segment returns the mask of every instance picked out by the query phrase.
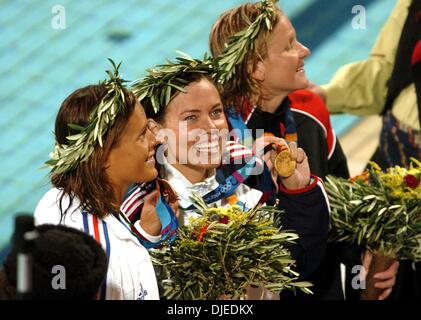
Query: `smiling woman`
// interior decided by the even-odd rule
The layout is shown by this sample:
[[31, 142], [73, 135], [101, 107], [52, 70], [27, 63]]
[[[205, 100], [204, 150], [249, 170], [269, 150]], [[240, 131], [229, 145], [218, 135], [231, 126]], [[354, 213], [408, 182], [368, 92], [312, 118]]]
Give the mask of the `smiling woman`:
[[124, 81], [118, 76], [118, 66], [113, 73], [109, 72], [110, 79], [98, 85], [92, 85], [76, 90], [63, 103], [56, 118], [56, 147], [48, 164], [52, 166], [51, 181], [54, 187], [46, 193], [40, 201], [35, 211], [36, 224], [63, 224], [83, 231], [91, 235], [103, 246], [108, 258], [108, 272], [98, 297], [102, 299], [159, 299], [155, 273], [148, 252], [144, 246], [147, 245], [145, 239], [154, 239], [158, 242], [161, 229], [161, 222], [156, 208], [157, 190], [145, 197], [140, 222], [143, 234], [128, 221], [120, 210], [124, 195], [131, 185], [152, 181], [157, 177], [154, 158], [154, 149], [157, 143], [153, 134], [150, 130], [142, 107], [133, 94], [123, 86]]
[[[223, 103], [232, 108], [238, 119], [236, 123], [255, 131], [253, 138], [257, 141], [262, 140], [269, 145], [271, 136], [258, 135], [257, 129], [263, 129], [276, 137], [283, 138], [291, 144], [297, 143], [307, 154], [311, 172], [323, 179], [329, 174], [346, 178], [349, 176], [346, 158], [332, 128], [327, 108], [320, 97], [306, 89], [309, 83], [304, 70], [304, 60], [310, 53], [308, 49], [298, 41], [296, 32], [288, 17], [276, 4], [277, 0], [263, 0], [259, 2], [243, 4], [223, 12], [215, 22], [210, 32], [209, 43], [210, 49], [220, 68], [232, 76], [227, 77], [219, 75], [217, 80], [222, 86]], [[291, 228], [297, 228], [304, 231], [300, 234], [301, 242], [307, 235], [309, 241], [307, 245], [312, 247], [314, 252], [318, 251], [317, 259], [314, 259], [313, 272], [308, 279], [315, 282], [314, 297], [329, 299], [343, 299], [346, 293], [342, 291], [341, 282], [350, 282], [353, 276], [349, 273], [350, 279], [340, 279], [340, 263], [345, 263], [351, 268], [362, 263], [359, 253], [338, 254], [338, 250], [332, 246], [324, 254], [326, 243], [314, 241], [314, 234], [307, 231], [317, 229], [318, 220], [302, 211], [297, 213], [300, 218], [295, 221], [295, 226], [285, 225]], [[325, 228], [327, 237], [327, 216]], [[353, 259], [348, 256], [358, 257]]]
[[262, 60], [257, 63], [255, 68], [252, 73], [252, 77], [256, 80], [260, 82], [261, 94], [259, 99], [261, 99], [261, 109], [268, 112], [274, 112], [277, 108], [279, 104], [291, 91], [306, 88], [309, 82], [306, 76], [304, 68], [304, 60], [310, 53], [309, 49], [302, 44], [297, 40], [295, 30], [287, 16], [280, 13], [276, 26], [268, 39], [267, 48], [267, 56]]
[[167, 129], [175, 133], [176, 139], [175, 143], [168, 143], [168, 158], [176, 160], [171, 165], [183, 174], [190, 182], [195, 183], [202, 181], [211, 175], [213, 170], [221, 164], [221, 159], [228, 127], [221, 101], [217, 89], [210, 80], [205, 77], [199, 77], [184, 88], [186, 92], [179, 92], [171, 101], [165, 110], [165, 115], [157, 127]]
[[[167, 179], [178, 193], [180, 200], [181, 220], [186, 223], [185, 219], [194, 214], [191, 197], [194, 192], [206, 198], [209, 194], [213, 194], [211, 203], [215, 206], [219, 207], [234, 203], [241, 203], [248, 208], [254, 207], [260, 200], [262, 193], [239, 183], [230, 190], [226, 190], [227, 196], [220, 190], [226, 188], [227, 182], [216, 180], [216, 169], [221, 166], [223, 154], [227, 152], [226, 147], [232, 148], [231, 143], [227, 141], [228, 133], [228, 125], [218, 90], [208, 75], [199, 72], [195, 73], [182, 75], [183, 79], [187, 82], [182, 92], [175, 93], [166, 107], [160, 109], [156, 114], [149, 99], [142, 100], [148, 117], [154, 120], [153, 130], [161, 140], [165, 140], [167, 133], [170, 132], [174, 139], [167, 139], [166, 144], [168, 155], [162, 159], [163, 177]], [[243, 153], [252, 153], [244, 147], [240, 147]]]
[[129, 185], [136, 182], [150, 181], [157, 177], [157, 172], [155, 168], [154, 148], [157, 143], [154, 136], [149, 129], [147, 124], [147, 120], [143, 109], [137, 101], [133, 112], [127, 123], [124, 131], [113, 149], [110, 150], [106, 165], [106, 172], [112, 184], [116, 189], [115, 191], [118, 195], [117, 203], [121, 203], [123, 196], [127, 190]]
[[[134, 82], [133, 90], [144, 107], [147, 117], [153, 120], [153, 130], [167, 148], [167, 155], [163, 152], [157, 151], [158, 163], [162, 164], [162, 177], [168, 179], [173, 188], [178, 192], [182, 224], [189, 224], [192, 217], [198, 216], [192, 197], [194, 193], [203, 199], [205, 204], [211, 207], [222, 208], [237, 204], [245, 211], [260, 203], [275, 204], [274, 198], [278, 197], [282, 200], [277, 203], [278, 208], [286, 211], [281, 217], [284, 228], [298, 231], [300, 238], [297, 244], [289, 244], [289, 248], [297, 262], [295, 270], [304, 277], [316, 267], [323, 253], [326, 241], [328, 224], [328, 209], [322, 186], [316, 177], [311, 177], [306, 154], [295, 145], [287, 146], [284, 140], [272, 137], [271, 143], [282, 145], [288, 149], [297, 164], [291, 177], [281, 178], [279, 185], [275, 184], [263, 160], [249, 148], [237, 142], [243, 131], [230, 132], [227, 139], [228, 127], [232, 128], [235, 121], [229, 109], [224, 107], [219, 92], [214, 82], [216, 64], [213, 59], [197, 60], [184, 55], [173, 62], [169, 62], [150, 69], [147, 76]], [[202, 157], [208, 162], [197, 163], [192, 159]]]
[[[196, 193], [203, 198], [209, 204], [220, 207], [235, 203], [250, 209], [258, 204], [262, 196], [262, 192], [243, 184], [255, 167], [261, 166], [262, 162], [254, 157], [251, 150], [232, 141], [228, 141], [228, 125], [224, 110], [218, 90], [212, 80], [213, 65], [211, 60], [198, 60], [184, 55], [177, 58], [177, 62], [170, 62], [159, 66], [146, 77], [135, 81], [133, 85], [133, 90], [144, 107], [147, 116], [152, 124], [152, 129], [163, 144], [165, 148], [158, 148], [157, 155], [161, 177], [167, 179], [178, 194], [180, 207], [180, 219], [182, 223], [187, 223], [186, 218], [195, 214], [191, 194]], [[237, 158], [249, 160], [241, 162], [240, 169], [227, 173], [219, 170], [223, 164], [223, 159], [231, 158], [234, 151]]]

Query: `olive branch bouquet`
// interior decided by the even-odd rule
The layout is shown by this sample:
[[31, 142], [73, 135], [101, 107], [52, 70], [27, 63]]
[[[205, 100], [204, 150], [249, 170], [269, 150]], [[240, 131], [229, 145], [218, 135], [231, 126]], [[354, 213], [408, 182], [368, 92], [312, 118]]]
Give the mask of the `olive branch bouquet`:
[[417, 159], [413, 159], [408, 169], [396, 166], [383, 172], [378, 165], [372, 162], [368, 170], [355, 178], [348, 180], [331, 176], [326, 177], [326, 185], [331, 207], [331, 221], [332, 225], [330, 241], [343, 242], [361, 245], [372, 252], [373, 256], [366, 279], [366, 289], [362, 291], [362, 299], [377, 299], [382, 290], [375, 287], [374, 273], [384, 271], [390, 267], [394, 260], [404, 260], [421, 261], [421, 164]]
[[331, 241], [354, 243], [365, 246], [373, 252], [399, 259], [421, 260], [420, 238], [421, 234], [421, 186], [419, 182], [421, 177], [421, 163], [413, 158], [409, 169], [398, 167], [389, 168], [386, 172], [382, 172], [380, 168], [373, 162], [367, 172], [350, 180], [331, 176], [327, 177], [326, 185], [331, 207], [332, 234]]
[[195, 205], [201, 216], [189, 219], [189, 224], [178, 228], [178, 236], [172, 247], [151, 251], [152, 261], [162, 269], [159, 275], [163, 288], [163, 295], [169, 299], [217, 299], [223, 297], [233, 299], [244, 299], [246, 295], [246, 288], [251, 285], [263, 288], [278, 293], [284, 290], [294, 290], [299, 289], [306, 293], [312, 293], [309, 289], [310, 283], [297, 281], [298, 273], [292, 270], [295, 262], [286, 246], [294, 242], [298, 237], [295, 233], [282, 230], [279, 221], [275, 217], [280, 211], [273, 207], [256, 207], [248, 211], [244, 211], [237, 205], [232, 205], [226, 208], [209, 208], [200, 197], [193, 195]]

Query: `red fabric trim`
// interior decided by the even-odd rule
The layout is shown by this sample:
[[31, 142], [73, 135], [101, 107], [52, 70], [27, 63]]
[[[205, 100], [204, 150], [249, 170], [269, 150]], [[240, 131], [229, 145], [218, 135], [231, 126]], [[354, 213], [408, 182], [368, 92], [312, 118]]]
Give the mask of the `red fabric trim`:
[[141, 212], [141, 210], [143, 207], [143, 203], [139, 205], [130, 215], [131, 216], [126, 217], [131, 221], [133, 221], [133, 219], [140, 210]]
[[298, 194], [305, 193], [313, 189], [317, 186], [317, 181], [318, 183], [319, 179], [316, 175], [311, 174], [312, 179], [313, 177], [313, 182], [307, 186], [303, 188], [294, 190], [286, 189], [282, 184], [281, 182], [279, 185], [279, 190], [284, 193], [291, 194]]
[[139, 197], [139, 195], [142, 191], [138, 186], [133, 193], [125, 200], [121, 206], [121, 210], [124, 212], [127, 212], [127, 206], [132, 202], [135, 197]]
[[421, 40], [419, 40], [413, 52], [411, 60], [412, 65], [417, 64], [415, 63], [421, 62]]
[[233, 157], [230, 157], [230, 161], [231, 160], [243, 159], [250, 158], [254, 155], [252, 153], [248, 153], [246, 154]]
[[[101, 240], [99, 236], [98, 221], [98, 217], [93, 215], [92, 216], [92, 220], [94, 227], [94, 236], [96, 241], [100, 244], [101, 244]], [[101, 290], [98, 290], [98, 291], [95, 296], [95, 300], [101, 300]]]
[[122, 210], [124, 214], [127, 214], [131, 211], [134, 206], [138, 206], [140, 205], [139, 203], [141, 199], [142, 199], [140, 194], [139, 194], [140, 192], [137, 194], [135, 200], [133, 197], [131, 200], [132, 202], [124, 211]]
[[98, 243], [101, 243], [99, 232], [98, 223], [98, 218], [96, 216], [92, 216], [93, 218], [94, 235], [95, 239]]
[[291, 102], [291, 108], [299, 110], [306, 113], [315, 118], [321, 123], [326, 131], [327, 137], [326, 137], [328, 149], [328, 153], [330, 154], [334, 146], [335, 136], [330, 120], [329, 112], [323, 100], [316, 94], [308, 90], [298, 90], [288, 95]]
[[[243, 105], [241, 109], [239, 110], [242, 117], [245, 122], [246, 120], [250, 114], [253, 110], [254, 107], [250, 102], [248, 98], [248, 97], [245, 96], [243, 101]], [[239, 98], [239, 102], [241, 103], [241, 98]]]
[[244, 146], [238, 144], [236, 145], [231, 145], [226, 147], [225, 149], [231, 153], [238, 151], [246, 150], [250, 150], [250, 149]]

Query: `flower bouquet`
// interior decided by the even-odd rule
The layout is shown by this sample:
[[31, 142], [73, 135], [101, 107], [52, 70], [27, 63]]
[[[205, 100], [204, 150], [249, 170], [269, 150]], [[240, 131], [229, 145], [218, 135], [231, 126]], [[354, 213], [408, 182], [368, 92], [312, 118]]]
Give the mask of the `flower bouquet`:
[[407, 259], [415, 261], [421, 260], [421, 163], [413, 158], [409, 170], [398, 166], [389, 169], [383, 173], [376, 163], [370, 163], [370, 169], [361, 175], [349, 180], [329, 176], [326, 180], [326, 187], [329, 197], [331, 208], [331, 219], [332, 227], [330, 241], [345, 242], [362, 245], [372, 252], [373, 258], [366, 280], [366, 289], [362, 294], [362, 299], [377, 299], [382, 290], [374, 287], [373, 275], [378, 272], [386, 270], [395, 259]]
[[280, 211], [272, 207], [256, 207], [249, 211], [243, 211], [237, 204], [226, 208], [209, 208], [199, 197], [194, 196], [200, 217], [189, 219], [189, 224], [179, 228], [177, 238], [171, 247], [151, 252], [152, 259], [155, 265], [160, 267], [159, 277], [163, 288], [163, 295], [169, 299], [246, 299], [246, 291], [249, 286], [256, 286], [277, 293], [287, 289], [295, 290], [297, 288], [307, 293], [312, 293], [308, 288], [311, 284], [307, 282], [297, 282], [298, 273], [292, 270], [295, 262], [291, 257], [290, 252], [285, 246], [294, 242], [298, 237], [294, 232], [280, 231], [281, 227], [276, 217]]

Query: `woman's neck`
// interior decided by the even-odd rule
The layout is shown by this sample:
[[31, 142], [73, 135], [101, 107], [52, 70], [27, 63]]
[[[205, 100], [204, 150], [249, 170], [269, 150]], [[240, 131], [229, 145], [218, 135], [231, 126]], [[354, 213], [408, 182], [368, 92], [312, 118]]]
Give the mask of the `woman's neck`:
[[120, 206], [122, 203], [125, 195], [129, 187], [130, 186], [126, 184], [122, 184], [116, 185], [118, 184], [113, 184], [114, 199], [115, 199], [117, 205]]
[[284, 94], [273, 96], [275, 95], [269, 96], [271, 95], [263, 96], [261, 97], [258, 102], [259, 109], [265, 112], [270, 113], [275, 113], [275, 112], [284, 100], [287, 97], [288, 93], [284, 93]]
[[190, 183], [195, 184], [203, 181], [210, 176], [211, 171], [203, 168], [201, 168], [193, 167], [176, 163], [172, 165], [172, 166], [180, 172]]

